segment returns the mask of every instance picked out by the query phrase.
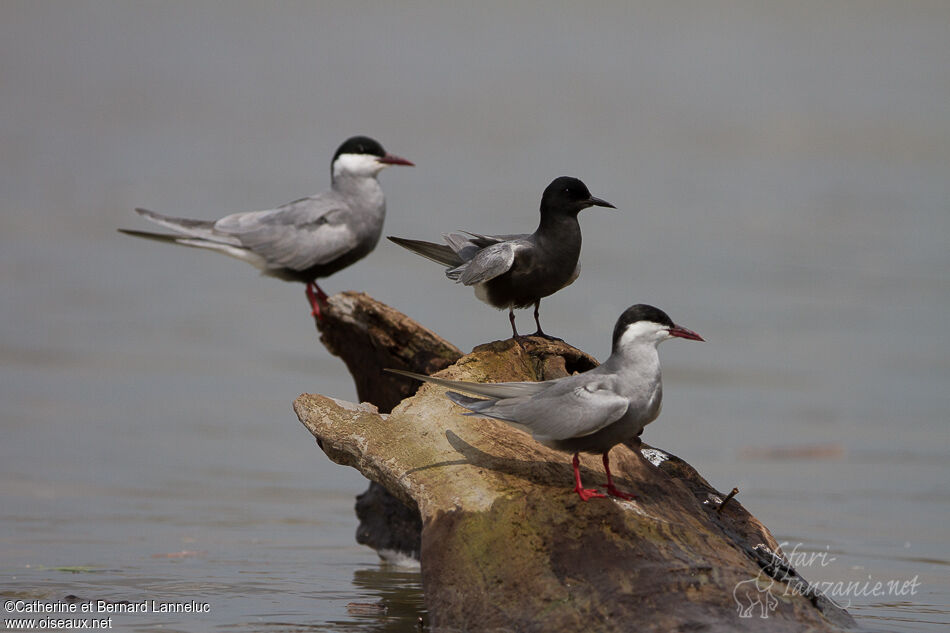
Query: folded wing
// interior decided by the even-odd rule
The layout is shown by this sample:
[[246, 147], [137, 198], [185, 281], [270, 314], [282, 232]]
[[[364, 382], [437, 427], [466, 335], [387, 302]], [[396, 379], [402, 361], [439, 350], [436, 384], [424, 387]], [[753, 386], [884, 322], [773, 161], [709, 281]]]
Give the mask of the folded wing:
[[510, 271], [515, 261], [519, 247], [518, 243], [509, 241], [494, 244], [479, 250], [473, 259], [462, 266], [447, 272], [447, 276], [467, 286], [477, 285], [493, 279]]
[[605, 383], [579, 381], [580, 375], [551, 382], [551, 387], [535, 395], [474, 402], [469, 399], [457, 399], [448, 394], [453, 400], [477, 414], [512, 422], [528, 428], [537, 440], [561, 440], [589, 435], [606, 427], [623, 417], [628, 408], [628, 400]]
[[477, 395], [484, 398], [475, 398], [451, 391], [445, 394], [449, 399], [477, 415], [499, 419], [528, 429], [537, 440], [562, 440], [590, 435], [619, 420], [627, 411], [630, 401], [617, 393], [613, 376], [582, 374], [540, 382], [479, 383], [444, 379], [398, 370], [387, 371], [434, 383], [455, 390]]
[[350, 212], [345, 204], [331, 195], [324, 194], [296, 201], [273, 210], [232, 214], [215, 222], [214, 228], [216, 232], [239, 240], [242, 246], [263, 258], [271, 268], [288, 268], [294, 270], [304, 270], [312, 266], [331, 262], [357, 246], [359, 238], [351, 223]]

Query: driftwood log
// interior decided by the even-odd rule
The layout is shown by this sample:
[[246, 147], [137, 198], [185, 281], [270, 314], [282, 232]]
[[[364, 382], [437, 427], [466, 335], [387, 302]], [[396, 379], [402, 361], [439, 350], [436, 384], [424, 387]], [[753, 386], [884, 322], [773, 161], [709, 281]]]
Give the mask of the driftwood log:
[[[426, 603], [434, 631], [797, 631], [835, 631], [855, 626], [850, 616], [810, 587], [789, 565], [769, 531], [738, 502], [712, 488], [690, 465], [664, 451], [644, 445], [616, 446], [611, 453], [612, 470], [620, 486], [639, 495], [637, 500], [597, 499], [582, 503], [573, 491], [569, 456], [545, 447], [502, 422], [467, 416], [443, 395], [444, 389], [428, 384], [412, 395], [418, 384], [380, 371], [389, 366], [428, 373], [445, 368], [440, 375], [455, 379], [483, 381], [544, 380], [591, 368], [597, 361], [565, 343], [532, 338], [520, 344], [512, 340], [484, 344], [457, 361], [459, 350], [397, 312], [359, 293], [332, 296], [318, 326], [330, 351], [344, 358], [357, 383], [360, 399], [377, 404], [352, 404], [317, 395], [301, 395], [294, 404], [296, 412], [331, 460], [356, 468], [397, 500], [403, 515], [382, 504], [370, 512], [379, 525], [392, 514], [395, 535], [384, 546], [406, 550], [406, 533], [416, 545], [415, 525], [421, 526], [420, 556]], [[582, 456], [582, 474], [586, 486], [604, 485], [604, 474], [598, 456]]]
[[[330, 352], [343, 360], [354, 379], [359, 401], [372, 403], [380, 413], [388, 413], [403, 400], [414, 394], [418, 385], [382, 370], [386, 368], [403, 369], [425, 374], [430, 374], [450, 366], [463, 355], [458, 348], [399, 312], [363, 293], [345, 292], [330, 297], [322, 312], [322, 319], [315, 319], [321, 341]], [[356, 542], [373, 548], [386, 560], [397, 561], [403, 558], [420, 558], [422, 524], [420, 515], [416, 506], [399, 501], [382, 486], [371, 479], [368, 489], [357, 497], [356, 513], [360, 522], [356, 534]]]

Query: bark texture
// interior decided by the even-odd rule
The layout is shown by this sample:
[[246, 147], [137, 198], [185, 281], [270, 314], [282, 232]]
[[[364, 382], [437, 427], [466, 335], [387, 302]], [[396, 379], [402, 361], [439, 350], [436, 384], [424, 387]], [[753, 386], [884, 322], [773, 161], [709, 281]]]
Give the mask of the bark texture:
[[[427, 374], [443, 369], [458, 360], [462, 354], [458, 348], [399, 312], [365, 294], [351, 291], [332, 295], [322, 310], [322, 318], [315, 321], [322, 342], [330, 352], [343, 360], [354, 379], [359, 401], [373, 403], [381, 413], [387, 413], [404, 399], [415, 393], [417, 385], [391, 374], [383, 372], [382, 368], [397, 368]], [[416, 507], [397, 500], [385, 488], [371, 480], [368, 489], [357, 497], [355, 509], [360, 522], [356, 532], [356, 542], [374, 548], [383, 559], [397, 561], [402, 557], [420, 559], [422, 520]]]

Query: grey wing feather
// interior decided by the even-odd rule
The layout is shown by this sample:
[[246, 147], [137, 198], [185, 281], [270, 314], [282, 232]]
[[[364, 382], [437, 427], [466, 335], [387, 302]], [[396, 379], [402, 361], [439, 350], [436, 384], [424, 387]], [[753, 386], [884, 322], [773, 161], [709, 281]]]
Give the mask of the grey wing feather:
[[182, 239], [189, 239], [186, 237], [179, 233], [172, 234], [166, 233], [157, 233], [137, 230], [125, 229], [121, 228], [117, 230], [121, 233], [133, 236], [161, 242], [170, 242], [174, 243]]
[[459, 275], [457, 280], [467, 286], [479, 284], [504, 274], [510, 270], [515, 261], [517, 246], [515, 242], [502, 242], [487, 247], [479, 251], [475, 257], [463, 267], [458, 268]]
[[417, 379], [422, 381], [431, 382], [445, 387], [492, 398], [510, 398], [538, 393], [550, 387], [553, 381], [535, 382], [474, 383], [474, 382], [450, 380], [396, 369], [386, 369], [385, 371]]
[[[175, 231], [179, 235], [203, 239], [224, 244], [239, 246], [240, 242], [235, 238], [217, 233], [214, 228], [214, 222], [167, 216], [142, 208], [135, 208], [137, 213], [150, 221]], [[129, 234], [133, 234], [140, 237], [148, 237], [152, 239], [159, 239], [160, 234], [152, 234], [144, 232], [125, 231]]]
[[501, 420], [512, 426], [528, 433], [533, 434], [532, 429], [513, 420], [489, 414], [480, 412], [491, 407], [495, 401], [494, 399], [482, 399], [470, 397], [450, 391], [445, 394], [447, 398], [464, 408], [470, 409], [463, 415], [472, 416], [490, 417]]
[[525, 234], [497, 235], [495, 236], [485, 235], [464, 231], [461, 233], [455, 233], [443, 234], [443, 237], [452, 249], [465, 261], [471, 261], [483, 249], [496, 244], [524, 239], [529, 236]]
[[[457, 266], [473, 259], [477, 254], [479, 250], [483, 247], [473, 242], [470, 238], [465, 235], [457, 233], [443, 234], [443, 238], [452, 250], [456, 253], [460, 260]], [[456, 275], [453, 279], [458, 279]]]
[[482, 248], [495, 244], [508, 241], [512, 241], [528, 237], [527, 234], [490, 235], [484, 235], [466, 231], [462, 232], [469, 236], [470, 236], [470, 242]]
[[472, 415], [482, 408], [490, 406], [494, 403], [493, 399], [476, 398], [448, 390], [445, 395], [448, 399], [471, 411], [465, 415]]
[[560, 440], [590, 435], [619, 420], [627, 411], [630, 401], [617, 393], [611, 379], [604, 377], [592, 378], [588, 373], [540, 382], [476, 383], [438, 378], [400, 370], [385, 370], [461, 391], [483, 396], [488, 399], [475, 398], [452, 392], [446, 394], [448, 398], [478, 415], [499, 419], [528, 429], [537, 440]]
[[605, 383], [571, 380], [580, 376], [563, 379], [561, 384], [533, 397], [521, 397], [498, 400], [490, 406], [480, 406], [477, 413], [514, 422], [529, 428], [536, 440], [562, 440], [590, 435], [619, 420], [627, 411], [630, 402]]
[[461, 250], [474, 245], [469, 238], [464, 235], [457, 233], [443, 233], [443, 238], [452, 250], [459, 254]]
[[233, 214], [220, 219], [214, 225], [215, 231], [237, 238], [243, 246], [263, 258], [271, 268], [284, 267], [296, 270], [303, 270], [317, 264], [326, 264], [346, 253], [358, 244], [359, 237], [350, 222], [350, 212], [345, 202], [331, 192], [296, 201], [273, 210], [249, 212]]
[[455, 267], [463, 264], [465, 260], [458, 254], [455, 249], [449, 246], [423, 241], [389, 236], [388, 239], [394, 243], [432, 261], [446, 266]]

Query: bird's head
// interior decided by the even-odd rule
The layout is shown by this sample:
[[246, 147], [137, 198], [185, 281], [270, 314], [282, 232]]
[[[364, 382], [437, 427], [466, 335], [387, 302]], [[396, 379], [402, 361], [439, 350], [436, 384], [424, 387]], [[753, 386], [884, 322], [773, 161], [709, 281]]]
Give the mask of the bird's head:
[[575, 215], [584, 209], [593, 206], [616, 208], [613, 204], [599, 198], [592, 196], [586, 185], [581, 180], [572, 177], [562, 176], [552, 181], [543, 192], [541, 202], [541, 214], [552, 213], [566, 213]]
[[700, 335], [686, 328], [676, 325], [665, 312], [655, 307], [644, 304], [638, 304], [630, 307], [620, 316], [614, 328], [612, 346], [612, 353], [618, 353], [648, 345], [654, 348], [667, 339], [675, 337], [699, 341], [705, 341]]
[[335, 179], [340, 176], [375, 177], [383, 169], [391, 165], [415, 166], [409, 160], [387, 153], [378, 141], [365, 136], [356, 136], [348, 139], [339, 147], [333, 157], [331, 165], [332, 178]]

